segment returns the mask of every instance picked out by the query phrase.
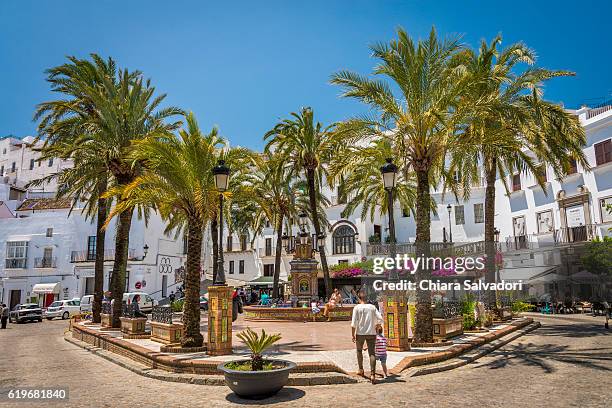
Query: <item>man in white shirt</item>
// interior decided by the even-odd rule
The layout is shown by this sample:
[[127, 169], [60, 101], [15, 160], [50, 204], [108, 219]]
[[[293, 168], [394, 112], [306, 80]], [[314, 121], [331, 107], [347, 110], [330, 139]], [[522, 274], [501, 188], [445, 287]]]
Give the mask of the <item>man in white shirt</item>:
[[352, 314], [352, 338], [356, 345], [358, 363], [359, 369], [358, 374], [363, 376], [363, 346], [365, 341], [367, 345], [371, 371], [371, 380], [374, 384], [375, 378], [375, 364], [376, 366], [375, 351], [376, 327], [382, 324], [383, 320], [381, 315], [374, 305], [367, 303], [367, 297], [365, 291], [362, 290], [358, 292], [359, 304], [354, 307]]

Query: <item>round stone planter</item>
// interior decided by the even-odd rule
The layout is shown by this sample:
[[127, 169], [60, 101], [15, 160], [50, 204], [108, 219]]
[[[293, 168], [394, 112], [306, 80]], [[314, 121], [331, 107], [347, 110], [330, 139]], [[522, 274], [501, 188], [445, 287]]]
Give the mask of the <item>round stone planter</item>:
[[[296, 367], [296, 364], [290, 361], [282, 360], [267, 360], [264, 362], [271, 362], [284, 366], [277, 369], [265, 371], [241, 371], [230, 369], [224, 366], [230, 362], [220, 363], [217, 368], [224, 373], [226, 384], [234, 393], [241, 397], [251, 399], [261, 399], [272, 396], [282, 389], [287, 384], [290, 371]], [[231, 361], [238, 363], [243, 363], [251, 360], [243, 360]]]

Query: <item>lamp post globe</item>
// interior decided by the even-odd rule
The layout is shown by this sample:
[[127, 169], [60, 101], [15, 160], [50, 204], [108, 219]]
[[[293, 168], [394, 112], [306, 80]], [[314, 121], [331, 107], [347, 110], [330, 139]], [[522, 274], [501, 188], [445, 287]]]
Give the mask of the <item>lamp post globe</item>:
[[304, 230], [302, 230], [299, 234], [299, 240], [301, 245], [307, 245], [310, 238], [309, 233]]
[[226, 165], [224, 160], [219, 160], [217, 165], [211, 170], [214, 176], [215, 185], [217, 189], [221, 192], [223, 192], [227, 190], [229, 180], [230, 168]]
[[395, 188], [397, 180], [397, 175], [398, 167], [393, 163], [391, 158], [387, 158], [385, 163], [380, 169], [382, 175], [384, 187], [387, 190]]
[[323, 246], [325, 246], [326, 240], [326, 235], [323, 233], [322, 233], [318, 235], [317, 240], [317, 248], [319, 248]]
[[287, 233], [285, 231], [281, 237], [282, 244], [283, 248], [285, 248], [286, 251], [289, 251], [289, 246], [288, 248], [289, 242], [289, 237]]
[[304, 211], [303, 211], [298, 214], [299, 221], [298, 219], [298, 221], [299, 225], [302, 230], [304, 230], [306, 226], [308, 216], [306, 212]]

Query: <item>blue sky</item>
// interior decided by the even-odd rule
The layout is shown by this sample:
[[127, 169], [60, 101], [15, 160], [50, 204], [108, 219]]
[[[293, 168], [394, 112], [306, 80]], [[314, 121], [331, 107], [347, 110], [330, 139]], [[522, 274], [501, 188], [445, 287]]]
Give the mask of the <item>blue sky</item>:
[[434, 24], [441, 34], [462, 34], [465, 43], [476, 47], [482, 38], [489, 40], [498, 33], [504, 34], [504, 45], [521, 40], [537, 51], [541, 67], [576, 71], [577, 77], [555, 79], [547, 86], [545, 96], [569, 107], [610, 99], [612, 94], [609, 18], [612, 13], [611, 2], [517, 1], [374, 1], [370, 0], [250, 1], [217, 2], [203, 1], [72, 1], [2, 0], [0, 4], [0, 58], [2, 69], [0, 77], [0, 136], [10, 134], [21, 137], [35, 132], [32, 114], [36, 104], [51, 97], [44, 75], [44, 69], [63, 63], [66, 55], [84, 57], [93, 52], [115, 58], [120, 66], [141, 70], [152, 79], [158, 90], [168, 94], [167, 103], [193, 111], [205, 129], [217, 124], [232, 144], [262, 148], [262, 135], [280, 119], [303, 106], [313, 106], [317, 119], [325, 123], [342, 119], [365, 110], [358, 103], [338, 98], [339, 89], [328, 84], [330, 74], [345, 68], [367, 75], [374, 65], [367, 47], [372, 43], [391, 39], [397, 26], [402, 25], [413, 37], [425, 36]]

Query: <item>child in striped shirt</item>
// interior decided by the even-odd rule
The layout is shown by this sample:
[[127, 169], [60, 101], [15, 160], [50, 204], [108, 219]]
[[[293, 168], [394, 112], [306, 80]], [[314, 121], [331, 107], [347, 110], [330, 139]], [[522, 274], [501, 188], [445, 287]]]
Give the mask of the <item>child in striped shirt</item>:
[[387, 340], [384, 336], [383, 330], [382, 326], [378, 325], [376, 329], [377, 333], [375, 341], [375, 355], [377, 360], [381, 362], [382, 370], [383, 368], [384, 378], [388, 378], [388, 373], [386, 364], [387, 356]]

